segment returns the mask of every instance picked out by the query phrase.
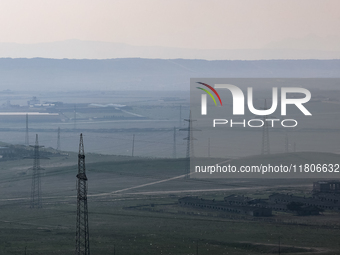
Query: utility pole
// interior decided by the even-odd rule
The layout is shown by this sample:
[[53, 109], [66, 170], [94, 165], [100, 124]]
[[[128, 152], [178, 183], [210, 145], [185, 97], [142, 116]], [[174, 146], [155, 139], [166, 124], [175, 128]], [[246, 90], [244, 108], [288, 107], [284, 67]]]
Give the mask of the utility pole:
[[38, 139], [38, 134], [36, 134], [36, 138], [35, 145], [30, 147], [34, 147], [34, 159], [32, 172], [32, 176], [31, 195], [31, 203], [30, 207], [33, 208], [40, 208], [42, 207], [41, 198], [41, 189], [40, 170], [43, 170], [40, 166], [40, 162], [39, 147], [43, 147], [44, 146], [39, 146]]
[[74, 105], [74, 129], [75, 131], [77, 127], [76, 124], [77, 124], [76, 121], [77, 123], [76, 118], [76, 105]]
[[134, 148], [135, 138], [135, 134], [133, 134], [132, 147], [132, 157], [134, 157]]
[[286, 132], [285, 135], [285, 153], [288, 153], [289, 151], [289, 145], [288, 136]]
[[173, 140], [173, 158], [176, 158], [177, 157], [176, 152], [176, 127], [174, 127]]
[[[266, 154], [270, 154], [270, 148], [269, 137], [269, 133], [268, 124], [266, 120], [267, 120], [269, 116], [264, 115], [262, 119], [264, 123], [263, 125], [262, 134], [262, 146], [261, 153], [262, 155]], [[262, 109], [266, 110], [268, 109], [266, 104], [266, 100], [265, 98], [264, 108]]]
[[208, 155], [209, 159], [211, 155], [210, 152], [210, 138], [208, 138]]
[[182, 107], [180, 104], [179, 111], [180, 109], [179, 116], [179, 127], [183, 126], [182, 125]]
[[58, 127], [57, 143], [57, 151], [60, 151], [60, 127]]
[[25, 145], [28, 146], [29, 146], [29, 140], [28, 125], [28, 113], [26, 113], [26, 128], [25, 141]]
[[77, 185], [77, 210], [76, 233], [76, 255], [90, 255], [89, 244], [89, 239], [88, 218], [87, 195], [87, 178], [85, 168], [85, 156], [84, 152], [83, 137], [80, 133], [80, 138], [78, 160], [78, 164]]

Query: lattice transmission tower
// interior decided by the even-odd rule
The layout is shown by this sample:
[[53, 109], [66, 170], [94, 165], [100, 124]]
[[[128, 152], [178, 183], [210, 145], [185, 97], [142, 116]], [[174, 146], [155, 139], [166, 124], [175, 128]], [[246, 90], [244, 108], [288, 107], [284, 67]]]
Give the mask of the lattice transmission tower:
[[34, 155], [33, 160], [34, 158], [32, 173], [31, 197], [31, 202], [30, 207], [33, 208], [40, 208], [42, 207], [41, 196], [41, 186], [40, 171], [43, 170], [40, 166], [40, 159], [39, 148], [45, 146], [39, 146], [38, 139], [38, 134], [36, 134], [36, 138], [35, 145], [30, 147], [34, 147]]
[[187, 144], [186, 157], [187, 161], [186, 170], [186, 178], [189, 178], [190, 174], [190, 157], [195, 157], [194, 152], [194, 146], [193, 141], [196, 140], [197, 140], [193, 135], [193, 131], [201, 131], [193, 128], [193, 122], [198, 120], [193, 120], [191, 116], [191, 112], [190, 110], [189, 119], [183, 119], [188, 122], [188, 128], [180, 129], [178, 130], [183, 131], [188, 131], [188, 136], [183, 140], [187, 140]]
[[85, 168], [85, 156], [84, 152], [83, 137], [80, 133], [80, 138], [78, 160], [78, 164], [77, 185], [77, 209], [76, 232], [76, 255], [90, 255], [89, 242], [89, 237], [88, 218], [87, 195], [87, 178]]

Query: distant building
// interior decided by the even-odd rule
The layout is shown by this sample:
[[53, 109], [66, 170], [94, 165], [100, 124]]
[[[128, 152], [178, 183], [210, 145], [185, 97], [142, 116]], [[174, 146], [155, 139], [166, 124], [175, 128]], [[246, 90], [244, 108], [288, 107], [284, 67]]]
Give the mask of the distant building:
[[27, 101], [28, 106], [31, 107], [36, 104], [40, 104], [40, 99], [39, 101], [35, 95], [31, 100]]
[[302, 197], [286, 194], [282, 194], [276, 193], [269, 196], [269, 201], [272, 203], [280, 204], [284, 204], [286, 205], [291, 202], [297, 202], [301, 203], [305, 206], [315, 207], [326, 210], [340, 210], [340, 203], [336, 203], [328, 201], [324, 201], [319, 199], [316, 199], [311, 197], [305, 198], [307, 197]]
[[322, 193], [318, 192], [313, 194], [313, 198], [316, 199], [323, 201], [330, 202], [336, 204], [340, 204], [340, 193]]
[[304, 206], [300, 208], [301, 209], [297, 211], [297, 214], [301, 216], [314, 215], [319, 215], [321, 210], [317, 207], [313, 206]]
[[4, 102], [1, 106], [3, 108], [7, 109], [16, 108], [20, 108], [20, 105], [12, 105], [10, 101], [11, 100], [7, 100], [5, 104]]
[[249, 197], [236, 195], [231, 195], [224, 198], [225, 202], [231, 205], [243, 205], [260, 207], [265, 208], [269, 208], [276, 211], [288, 211], [286, 204], [277, 203], [263, 199], [254, 199]]
[[318, 181], [313, 183], [313, 192], [321, 192], [338, 193], [336, 192], [340, 193], [340, 181], [338, 180], [329, 180], [325, 181]]
[[13, 152], [13, 151], [10, 147], [0, 147], [0, 158], [4, 158], [9, 157], [9, 154], [10, 156]]
[[249, 215], [254, 216], [272, 216], [272, 209], [268, 208], [251, 206], [239, 206], [227, 204], [226, 202], [222, 201], [208, 200], [204, 199], [200, 199], [196, 197], [183, 197], [185, 198], [180, 198], [178, 201], [179, 205], [184, 206], [189, 206], [198, 207], [204, 209], [208, 209], [233, 213]]
[[227, 204], [232, 205], [249, 205], [249, 204], [252, 200], [251, 198], [243, 196], [242, 194], [242, 196], [234, 195], [229, 195], [231, 196], [224, 197], [224, 200]]
[[56, 104], [48, 103], [45, 103], [41, 104], [32, 104], [28, 106], [32, 108], [34, 107], [36, 108], [39, 107], [54, 107], [55, 105]]

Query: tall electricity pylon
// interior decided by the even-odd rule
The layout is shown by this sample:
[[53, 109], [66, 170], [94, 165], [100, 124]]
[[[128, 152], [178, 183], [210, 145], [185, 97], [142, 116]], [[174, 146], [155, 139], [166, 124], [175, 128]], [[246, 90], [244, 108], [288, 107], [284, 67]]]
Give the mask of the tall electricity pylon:
[[84, 152], [83, 137], [80, 133], [80, 139], [78, 159], [78, 164], [77, 185], [77, 210], [76, 233], [76, 255], [90, 255], [89, 244], [89, 239], [88, 218], [87, 195], [87, 180], [85, 169], [85, 156]]
[[44, 146], [39, 146], [38, 139], [38, 134], [36, 134], [36, 138], [35, 145], [30, 147], [34, 147], [34, 159], [32, 173], [32, 177], [31, 196], [31, 203], [30, 207], [33, 208], [40, 208], [42, 207], [41, 196], [41, 189], [40, 170], [43, 170], [40, 166], [40, 162], [39, 147], [43, 147]]
[[187, 160], [186, 173], [186, 178], [189, 178], [190, 174], [190, 157], [195, 157], [194, 154], [194, 146], [193, 141], [198, 139], [193, 137], [193, 131], [201, 131], [193, 128], [193, 122], [196, 121], [191, 118], [191, 110], [190, 112], [189, 119], [186, 119], [184, 120], [188, 122], [188, 128], [182, 129], [178, 129], [181, 131], [188, 131], [188, 136], [183, 140], [187, 140], [187, 147], [186, 156]]
[[183, 140], [187, 140], [187, 147], [186, 156], [187, 158], [194, 157], [194, 150], [193, 141], [198, 139], [193, 137], [193, 131], [197, 131], [199, 130], [194, 130], [192, 122], [196, 121], [198, 120], [193, 120], [191, 117], [191, 110], [190, 112], [189, 119], [183, 119], [188, 122], [188, 128], [180, 129], [180, 131], [188, 131], [188, 136]]

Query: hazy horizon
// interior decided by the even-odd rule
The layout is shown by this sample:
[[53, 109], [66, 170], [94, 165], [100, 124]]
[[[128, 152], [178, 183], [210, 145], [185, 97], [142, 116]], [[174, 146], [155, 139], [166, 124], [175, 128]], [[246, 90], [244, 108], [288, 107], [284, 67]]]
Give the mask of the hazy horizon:
[[[106, 59], [129, 58], [166, 59], [188, 59], [211, 60], [261, 60], [284, 59], [340, 59], [340, 47], [332, 47], [333, 50], [323, 50], [320, 46], [325, 40], [310, 40], [309, 45], [305, 50], [300, 47], [307, 40], [288, 40], [289, 47], [285, 49], [281, 42], [273, 43], [264, 48], [226, 49], [207, 49], [158, 46], [141, 46], [124, 43], [93, 41], [87, 41], [74, 39], [60, 41], [40, 43], [0, 43], [0, 58], [41, 58], [64, 59]], [[329, 42], [328, 44], [340, 45], [340, 39], [335, 38], [334, 40]]]
[[0, 3], [0, 19], [3, 26], [0, 32], [0, 57], [29, 58], [33, 57], [91, 59], [121, 58], [128, 57], [157, 58], [222, 59], [238, 59], [243, 60], [266, 59], [340, 59], [340, 40], [338, 12], [340, 1], [330, 0], [275, 1], [265, 0], [251, 1], [247, 0], [241, 1], [201, 1], [160, 1], [152, 0], [138, 1], [134, 0], [122, 1], [68, 1], [45, 1], [34, 0], [30, 2], [15, 0]]

